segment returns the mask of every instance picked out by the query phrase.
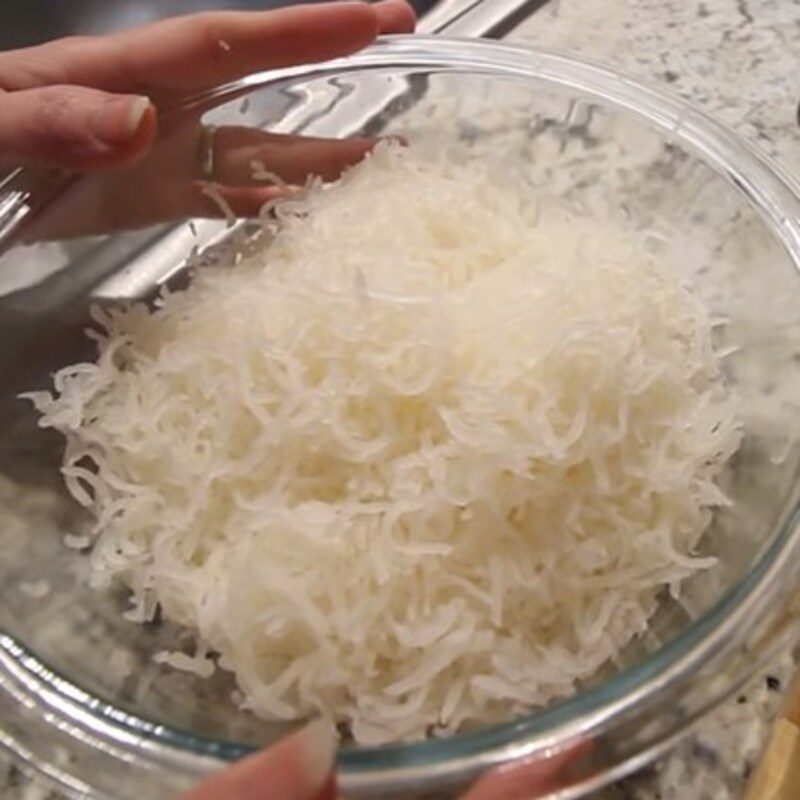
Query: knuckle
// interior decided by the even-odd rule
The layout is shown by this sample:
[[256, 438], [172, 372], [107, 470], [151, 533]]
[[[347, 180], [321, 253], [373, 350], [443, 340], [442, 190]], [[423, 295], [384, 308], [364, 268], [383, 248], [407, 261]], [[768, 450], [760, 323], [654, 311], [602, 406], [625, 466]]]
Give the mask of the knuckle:
[[34, 115], [34, 122], [37, 133], [37, 138], [46, 140], [56, 145], [74, 141], [76, 137], [77, 127], [74, 123], [80, 115], [79, 110], [80, 99], [78, 91], [70, 88], [52, 87], [47, 87], [37, 90], [36, 107]]
[[90, 42], [95, 41], [95, 37], [83, 36], [73, 36], [59, 39], [19, 51], [11, 51], [0, 53], [0, 88], [11, 91], [33, 89], [50, 84], [69, 83], [69, 64], [78, 61], [76, 57], [84, 53]]
[[203, 50], [207, 57], [216, 62], [220, 62], [226, 60], [231, 47], [226, 40], [225, 26], [220, 21], [219, 14], [209, 13], [198, 14], [197, 25], [198, 35], [202, 43]]
[[55, 56], [54, 60], [69, 63], [71, 59], [83, 55], [93, 44], [96, 40], [95, 37], [80, 35], [76, 35], [61, 38], [47, 45], [51, 52]]

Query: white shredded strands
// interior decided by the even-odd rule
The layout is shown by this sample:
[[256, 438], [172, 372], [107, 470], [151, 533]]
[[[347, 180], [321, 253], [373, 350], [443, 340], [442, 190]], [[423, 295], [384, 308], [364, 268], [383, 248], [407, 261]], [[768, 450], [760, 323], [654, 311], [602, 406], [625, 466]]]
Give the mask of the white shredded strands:
[[218, 187], [211, 183], [205, 183], [201, 189], [201, 193], [205, 195], [218, 207], [225, 219], [228, 227], [232, 227], [236, 220], [236, 215]]
[[94, 539], [88, 535], [84, 535], [68, 534], [70, 533], [64, 535], [64, 543], [69, 549], [82, 550], [90, 546]]
[[74, 496], [97, 516], [90, 564], [100, 586], [119, 578], [133, 590], [133, 618], [147, 619], [155, 609], [196, 631], [202, 655], [162, 654], [157, 660], [206, 675], [213, 650], [221, 667], [235, 672], [245, 707], [270, 720], [326, 715], [347, 724], [360, 744], [412, 739], [511, 716], [569, 694], [647, 627], [661, 590], [714, 563], [693, 553], [716, 505], [727, 502], [714, 480], [741, 438], [711, 343], [711, 320], [690, 292], [629, 233], [606, 221], [580, 218], [532, 200], [525, 179], [490, 159], [472, 160], [458, 149], [435, 151], [386, 143], [331, 188], [314, 183], [306, 193], [274, 206], [277, 230], [234, 269], [222, 264], [199, 270], [188, 290], [167, 295], [153, 310], [141, 304], [97, 316], [105, 330], [97, 363], [68, 367], [55, 376], [55, 392], [30, 394], [46, 425], [67, 435], [64, 472]]
[[190, 672], [204, 678], [210, 677], [213, 673], [215, 668], [213, 662], [205, 656], [200, 656], [192, 657], [182, 652], [176, 651], [172, 652], [168, 651], [161, 651], [156, 653], [153, 657], [154, 662], [167, 665], [182, 671]]
[[289, 190], [289, 186], [283, 178], [276, 173], [267, 169], [262, 161], [255, 159], [250, 161], [251, 175], [252, 180], [268, 182], [273, 184], [285, 192]]

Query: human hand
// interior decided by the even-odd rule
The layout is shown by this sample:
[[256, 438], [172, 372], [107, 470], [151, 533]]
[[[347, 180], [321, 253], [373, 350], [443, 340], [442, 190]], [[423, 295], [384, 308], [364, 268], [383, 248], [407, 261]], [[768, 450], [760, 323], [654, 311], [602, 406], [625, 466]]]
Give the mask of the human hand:
[[[182, 796], [181, 800], [337, 800], [337, 791], [334, 762], [336, 738], [332, 725], [318, 720], [269, 749], [253, 755], [214, 775]], [[588, 741], [580, 741], [549, 757], [523, 759], [489, 770], [459, 800], [537, 800], [568, 785], [564, 780], [567, 770], [592, 750]]]
[[[105, 37], [73, 37], [34, 47], [0, 53], [0, 167], [24, 166], [101, 173], [80, 203], [74, 201], [49, 235], [71, 235], [138, 226], [190, 216], [216, 216], [219, 212], [203, 191], [206, 182], [199, 173], [202, 130], [199, 118], [183, 118], [178, 128], [166, 131], [157, 111], [177, 105], [185, 97], [260, 70], [314, 62], [351, 54], [371, 43], [381, 33], [412, 32], [416, 16], [405, 0], [383, 0], [377, 3], [339, 2], [260, 12], [210, 12], [175, 18]], [[216, 130], [213, 180], [235, 213], [249, 217], [278, 190], [253, 179], [250, 164], [255, 159], [288, 183], [302, 183], [310, 173], [331, 179], [364, 156], [374, 142], [368, 139], [328, 140], [270, 134], [251, 128], [229, 125]]]

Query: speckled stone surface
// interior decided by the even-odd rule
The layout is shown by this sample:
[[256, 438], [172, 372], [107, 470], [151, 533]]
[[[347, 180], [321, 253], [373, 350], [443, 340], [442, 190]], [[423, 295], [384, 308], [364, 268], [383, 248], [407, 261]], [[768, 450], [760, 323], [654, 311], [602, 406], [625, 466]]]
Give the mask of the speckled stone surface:
[[[612, 65], [636, 77], [660, 84], [679, 94], [723, 122], [764, 151], [800, 182], [800, 0], [554, 0], [509, 35], [511, 41], [575, 54]], [[654, 766], [598, 794], [598, 800], [735, 800], [740, 797], [781, 704], [782, 692], [795, 667], [796, 656], [785, 652], [743, 691], [702, 722], [696, 731]]]
[[[665, 85], [723, 121], [774, 158], [800, 182], [800, 0], [553, 0], [508, 37], [514, 41], [574, 53], [619, 67], [629, 74]], [[701, 723], [695, 732], [655, 765], [597, 795], [602, 800], [737, 800], [760, 752], [797, 659], [790, 653], [783, 653], [745, 689]], [[21, 774], [8, 760], [0, 757], [0, 799], [5, 800], [62, 800]]]
[[800, 0], [552, 0], [507, 37], [513, 41], [576, 54], [620, 68], [632, 76], [652, 81], [681, 95], [725, 123], [774, 158], [800, 179]]

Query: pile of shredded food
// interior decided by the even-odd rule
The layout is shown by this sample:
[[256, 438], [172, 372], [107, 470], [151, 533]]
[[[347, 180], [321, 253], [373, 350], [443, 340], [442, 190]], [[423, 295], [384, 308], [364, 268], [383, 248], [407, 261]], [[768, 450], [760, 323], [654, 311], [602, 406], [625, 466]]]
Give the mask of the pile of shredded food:
[[715, 480], [740, 439], [731, 398], [720, 376], [709, 315], [666, 265], [657, 261], [629, 230], [536, 202], [522, 176], [455, 148], [439, 150], [384, 144], [332, 186], [312, 185], [304, 194], [265, 210], [262, 241], [231, 262], [199, 269], [187, 290], [163, 295], [156, 304], [99, 313], [99, 359], [59, 371], [53, 393], [30, 394], [46, 425], [66, 434], [64, 472], [70, 491], [96, 517], [89, 559], [97, 586], [118, 578], [132, 589], [134, 619], [147, 620], [157, 611], [197, 633], [197, 654], [160, 653], [160, 660], [205, 674], [218, 665], [236, 674], [243, 706], [268, 719], [297, 719], [322, 713], [346, 725], [360, 744], [412, 739], [501, 719], [569, 694], [645, 629], [662, 593], [714, 561], [694, 554], [715, 505], [727, 502]]

